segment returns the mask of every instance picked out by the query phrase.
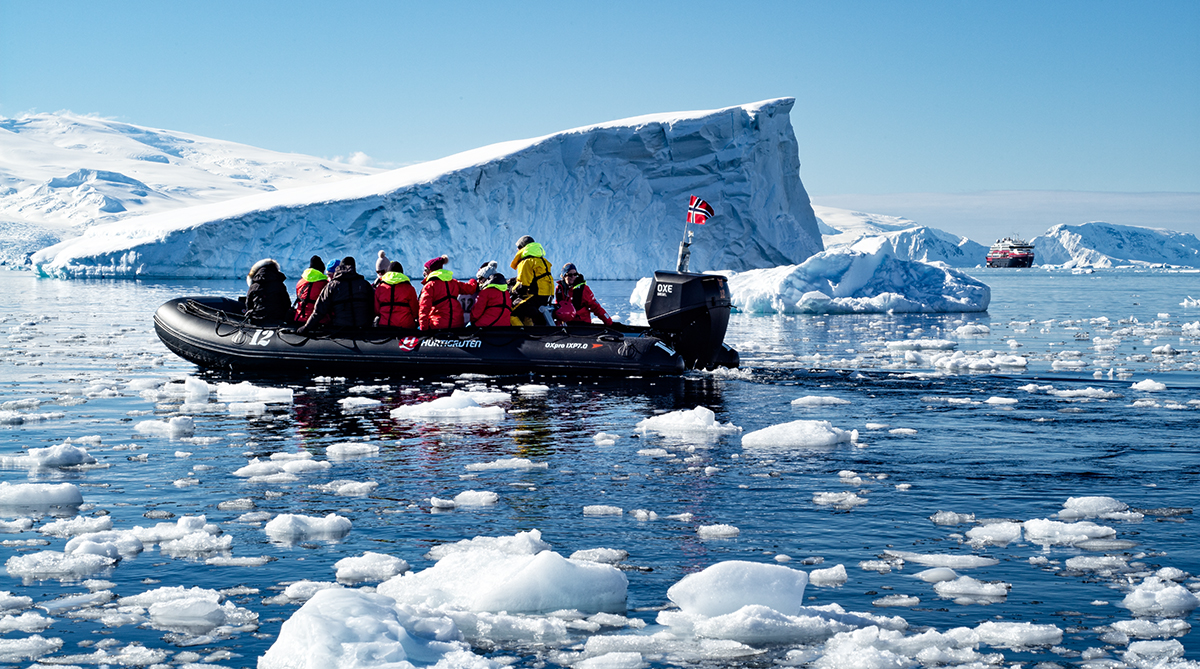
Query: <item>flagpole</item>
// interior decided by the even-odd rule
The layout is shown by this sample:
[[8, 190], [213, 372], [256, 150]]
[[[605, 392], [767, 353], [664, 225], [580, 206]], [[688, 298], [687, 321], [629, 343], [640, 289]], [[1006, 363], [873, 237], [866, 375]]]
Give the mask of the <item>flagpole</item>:
[[690, 255], [689, 230], [688, 226], [690, 222], [689, 217], [685, 215], [684, 235], [679, 247], [679, 253], [677, 263], [677, 272], [685, 274], [688, 270], [688, 266], [690, 259]]

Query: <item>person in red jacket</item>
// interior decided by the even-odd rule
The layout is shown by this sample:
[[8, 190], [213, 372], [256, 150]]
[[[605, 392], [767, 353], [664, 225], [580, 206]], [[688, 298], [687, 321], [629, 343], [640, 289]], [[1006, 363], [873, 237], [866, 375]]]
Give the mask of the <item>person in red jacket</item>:
[[305, 323], [311, 314], [317, 299], [328, 282], [328, 276], [324, 273], [326, 268], [320, 256], [315, 255], [310, 258], [310, 265], [302, 274], [295, 288], [296, 297], [293, 318], [297, 323]]
[[485, 264], [479, 272], [484, 275], [471, 315], [472, 325], [483, 327], [508, 327], [512, 325], [511, 320], [512, 304], [507, 282], [503, 275], [495, 271], [495, 265], [490, 266]]
[[375, 313], [378, 318], [377, 326], [382, 327], [417, 329], [418, 296], [408, 277], [403, 274], [402, 263], [392, 260], [375, 285]]
[[568, 263], [563, 266], [563, 273], [556, 289], [556, 298], [557, 306], [553, 316], [557, 323], [591, 323], [593, 314], [600, 318], [606, 325], [612, 325], [613, 321], [595, 298], [593, 292], [587, 286], [583, 276], [579, 274], [573, 263]]
[[419, 325], [421, 330], [432, 330], [464, 327], [463, 307], [456, 298], [461, 294], [473, 294], [477, 292], [477, 280], [473, 279], [468, 282], [459, 281], [453, 278], [452, 272], [444, 267], [449, 257], [444, 255], [427, 261], [424, 267], [423, 287], [419, 299]]

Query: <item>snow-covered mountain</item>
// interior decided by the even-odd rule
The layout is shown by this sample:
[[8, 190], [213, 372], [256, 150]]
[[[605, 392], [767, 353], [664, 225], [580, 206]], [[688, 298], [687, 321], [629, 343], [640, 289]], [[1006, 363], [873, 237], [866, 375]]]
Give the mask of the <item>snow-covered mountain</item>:
[[1105, 268], [1123, 266], [1160, 266], [1165, 265], [1200, 267], [1200, 239], [1191, 234], [1160, 229], [1111, 224], [1102, 222], [1091, 222], [1080, 225], [1057, 225], [1032, 240], [1035, 247], [1035, 264], [1043, 266], [1054, 265], [1070, 268], [1083, 267]]
[[493, 258], [506, 266], [518, 238], [528, 233], [544, 245], [555, 266], [574, 261], [591, 278], [637, 278], [653, 270], [674, 267], [689, 195], [700, 195], [716, 208], [716, 217], [697, 229], [691, 268], [741, 270], [800, 262], [823, 249], [817, 223], [800, 178], [798, 148], [789, 116], [794, 100], [786, 98], [718, 110], [650, 115], [574, 129], [534, 139], [502, 143], [376, 175], [258, 195], [89, 227], [82, 235], [36, 253], [33, 260], [40, 272], [55, 276], [238, 277], [257, 259], [271, 256], [296, 275], [314, 252], [328, 258], [352, 255], [366, 261], [382, 249], [414, 273], [427, 258], [448, 253], [458, 274], [471, 274], [480, 263]]
[[33, 251], [79, 233], [84, 227], [134, 216], [167, 211], [300, 186], [327, 183], [381, 171], [298, 154], [281, 153], [226, 141], [61, 112], [0, 118], [0, 262], [17, 262]]
[[941, 262], [953, 267], [973, 267], [984, 263], [988, 248], [965, 237], [961, 237], [938, 229], [919, 225], [913, 221], [900, 217], [867, 213], [818, 205], [812, 205], [820, 223], [824, 246], [828, 249], [852, 246], [866, 237], [881, 237], [892, 249], [896, 257], [926, 263]]

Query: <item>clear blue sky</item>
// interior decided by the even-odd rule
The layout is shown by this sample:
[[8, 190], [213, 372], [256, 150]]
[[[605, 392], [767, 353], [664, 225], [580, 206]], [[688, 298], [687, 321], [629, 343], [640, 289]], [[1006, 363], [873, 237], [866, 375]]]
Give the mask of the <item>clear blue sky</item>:
[[40, 2], [0, 0], [0, 115], [65, 110], [328, 158], [362, 151], [384, 165], [398, 165], [432, 159], [479, 146], [650, 112], [716, 108], [782, 96], [798, 98], [791, 118], [799, 141], [803, 181], [815, 200], [827, 195], [1031, 189], [1115, 192], [1200, 192], [1200, 1], [824, 2], [269, 2]]

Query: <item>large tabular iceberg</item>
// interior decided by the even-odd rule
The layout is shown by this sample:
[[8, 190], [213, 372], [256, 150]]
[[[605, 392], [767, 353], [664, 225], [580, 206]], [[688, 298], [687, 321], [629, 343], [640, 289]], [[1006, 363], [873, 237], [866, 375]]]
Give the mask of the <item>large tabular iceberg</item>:
[[692, 258], [693, 268], [742, 270], [800, 262], [822, 249], [817, 223], [799, 175], [798, 146], [788, 116], [795, 100], [786, 98], [712, 111], [649, 115], [571, 130], [539, 138], [502, 143], [379, 174], [145, 216], [92, 227], [82, 235], [38, 252], [31, 260], [41, 273], [52, 276], [173, 277], [224, 278], [239, 276], [260, 258], [272, 257], [296, 275], [314, 252], [328, 258], [355, 255], [366, 261], [381, 248], [413, 270], [429, 258], [448, 252], [460, 274], [490, 259], [507, 262], [519, 237], [528, 233], [544, 244], [554, 263], [575, 262], [592, 279], [632, 279], [674, 264], [689, 194], [702, 196], [716, 208], [716, 219], [698, 231]]
[[1043, 234], [1033, 239], [1037, 265], [1059, 265], [1069, 268], [1081, 267], [1154, 266], [1166, 265], [1200, 267], [1200, 240], [1195, 235], [1169, 230], [1091, 222], [1080, 225], [1056, 225]]
[[[746, 271], [726, 273], [733, 306], [741, 311], [751, 313], [797, 313], [806, 314], [985, 312], [990, 302], [990, 287], [976, 279], [956, 270], [935, 265], [901, 259], [884, 237], [868, 237], [849, 247], [841, 247], [821, 252], [801, 264]], [[632, 306], [640, 308], [644, 303], [650, 286], [650, 279], [642, 278], [629, 299]]]

